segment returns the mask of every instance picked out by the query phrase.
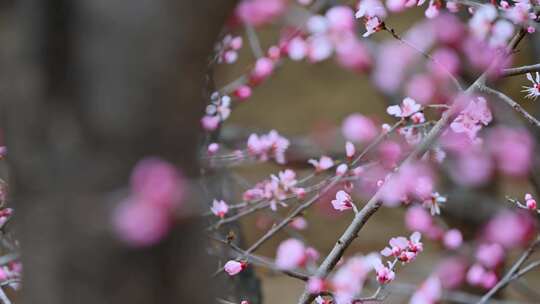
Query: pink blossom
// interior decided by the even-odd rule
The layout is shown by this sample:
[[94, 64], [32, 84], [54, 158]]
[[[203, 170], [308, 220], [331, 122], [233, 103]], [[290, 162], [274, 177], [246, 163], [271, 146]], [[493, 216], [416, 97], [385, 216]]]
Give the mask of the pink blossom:
[[384, 256], [393, 256], [397, 258], [400, 262], [406, 263], [414, 260], [417, 254], [423, 251], [423, 245], [420, 241], [422, 235], [418, 232], [414, 232], [410, 237], [410, 239], [403, 237], [399, 237], [391, 238], [389, 242], [390, 247], [386, 247], [380, 252]]
[[484, 229], [483, 238], [488, 242], [498, 243], [506, 248], [513, 248], [527, 244], [534, 235], [536, 227], [536, 223], [528, 212], [512, 212], [508, 210], [505, 210], [500, 212], [490, 220]]
[[266, 57], [263, 57], [258, 59], [257, 60], [253, 69], [251, 72], [250, 79], [253, 83], [257, 84], [261, 82], [271, 75], [273, 71], [274, 67], [274, 61]]
[[484, 269], [481, 265], [475, 263], [469, 270], [466, 277], [468, 283], [474, 286], [480, 286], [486, 289], [490, 289], [497, 283], [498, 279], [496, 273], [492, 270], [488, 270]]
[[427, 9], [426, 10], [424, 15], [429, 19], [432, 19], [438, 16], [440, 12], [441, 5], [440, 2], [432, 0], [430, 0], [430, 2]]
[[230, 260], [224, 265], [224, 269], [228, 274], [228, 275], [232, 276], [236, 275], [245, 269], [247, 266], [245, 263], [236, 261], [234, 260]]
[[396, 166], [401, 158], [402, 154], [402, 148], [400, 144], [395, 141], [387, 140], [379, 144], [378, 150], [378, 154], [382, 165], [388, 168], [392, 168]]
[[13, 214], [13, 209], [11, 208], [5, 208], [0, 210], [0, 228], [1, 230], [4, 226], [10, 219]]
[[470, 139], [475, 139], [477, 132], [481, 129], [482, 125], [486, 126], [490, 123], [492, 119], [492, 115], [490, 109], [488, 108], [486, 99], [482, 97], [477, 97], [476, 100], [471, 100], [466, 107], [457, 117], [451, 124], [450, 126], [453, 131], [457, 133], [464, 133], [468, 135]]
[[297, 61], [301, 60], [305, 58], [308, 52], [308, 46], [305, 40], [301, 37], [297, 36], [290, 40], [288, 44], [287, 45], [287, 55], [288, 53], [290, 59], [296, 61]]
[[[439, 17], [432, 20], [432, 24], [437, 40], [444, 44], [449, 45], [458, 45], [462, 41], [465, 34], [465, 29], [462, 22], [453, 14], [441, 14]], [[447, 1], [447, 6], [448, 6], [451, 1]], [[452, 7], [453, 3], [450, 4]]]
[[178, 170], [171, 164], [158, 158], [151, 157], [144, 159], [137, 163], [132, 173], [130, 181], [132, 194], [138, 197], [137, 201], [143, 201], [148, 204], [161, 207], [168, 208], [177, 207], [180, 202], [183, 198], [186, 190], [185, 180]]
[[373, 121], [366, 117], [358, 113], [354, 113], [346, 117], [342, 125], [342, 132], [345, 138], [353, 142], [358, 142], [360, 143], [368, 141], [372, 139], [377, 135], [378, 131], [376, 126]]
[[378, 0], [361, 0], [358, 4], [357, 8], [357, 12], [355, 13], [355, 17], [358, 18], [368, 17], [366, 18], [374, 17], [385, 18], [387, 14], [383, 4]]
[[213, 131], [217, 129], [221, 120], [220, 119], [218, 116], [213, 116], [205, 115], [201, 120], [201, 124], [204, 130], [209, 131]]
[[257, 134], [251, 134], [248, 139], [247, 144], [248, 153], [253, 156], [257, 157], [260, 161], [266, 161], [271, 158], [275, 159], [277, 163], [281, 164], [285, 164], [285, 152], [291, 143], [285, 138], [280, 135], [277, 131], [273, 130], [268, 133], [259, 137]]
[[291, 221], [289, 225], [295, 229], [300, 230], [304, 230], [307, 228], [308, 224], [308, 223], [304, 217], [299, 216], [297, 217], [296, 217]]
[[410, 237], [409, 240], [409, 250], [415, 253], [418, 253], [423, 251], [423, 244], [419, 241], [421, 240], [421, 236], [420, 232], [413, 232]]
[[514, 34], [514, 25], [510, 22], [506, 20], [498, 20], [494, 25], [492, 29], [492, 34], [488, 42], [490, 46], [495, 47], [504, 47], [512, 37]]
[[380, 259], [376, 259], [374, 263], [374, 268], [376, 272], [377, 281], [381, 284], [386, 284], [394, 280], [395, 278], [395, 272], [391, 269], [393, 268], [390, 262], [388, 262], [388, 267], [383, 265]]
[[0, 159], [6, 157], [7, 153], [7, 147], [5, 146], [0, 146]]
[[208, 154], [213, 155], [218, 152], [220, 146], [218, 146], [220, 145], [216, 143], [212, 143], [210, 144], [209, 144], [207, 149], [208, 153]]
[[306, 261], [315, 261], [319, 259], [320, 255], [318, 251], [315, 248], [311, 247], [307, 247], [305, 251]]
[[428, 198], [424, 199], [423, 204], [423, 206], [429, 208], [431, 213], [431, 215], [439, 215], [440, 213], [440, 205], [446, 202], [447, 201], [446, 197], [442, 196], [437, 192], [433, 192]]
[[352, 159], [356, 152], [356, 148], [355, 148], [354, 144], [349, 141], [347, 141], [345, 146], [346, 154], [346, 155], [348, 159]]
[[308, 160], [308, 163], [314, 166], [316, 170], [318, 172], [326, 170], [334, 166], [334, 162], [331, 157], [325, 156], [324, 155], [318, 160], [312, 159]]
[[389, 106], [387, 109], [387, 113], [390, 115], [400, 118], [406, 118], [420, 111], [422, 107], [420, 104], [419, 104], [413, 99], [409, 97], [406, 97], [403, 101], [401, 105], [402, 106], [398, 105]]
[[[133, 199], [129, 199], [120, 204], [113, 215], [113, 222], [116, 232], [120, 238], [131, 246], [138, 247], [150, 246], [159, 242], [167, 233], [171, 225], [171, 216], [167, 210], [158, 206], [139, 201], [133, 201]], [[136, 200], [139, 198], [133, 198]]]
[[340, 164], [336, 169], [336, 175], [340, 176], [345, 174], [346, 172], [347, 174], [348, 168], [347, 164]]
[[287, 191], [293, 188], [297, 183], [296, 177], [296, 173], [294, 171], [290, 169], [285, 169], [287, 170], [281, 171], [278, 174], [278, 178], [276, 179], [275, 175], [272, 177], [278, 181], [284, 190]]
[[432, 195], [435, 183], [433, 173], [430, 167], [424, 163], [409, 163], [401, 167], [399, 171], [388, 176], [385, 180], [381, 195], [381, 200], [388, 206], [395, 206], [412, 198], [417, 198], [423, 201]]
[[462, 244], [463, 240], [463, 237], [461, 233], [458, 229], [449, 229], [444, 235], [443, 240], [443, 244], [444, 244], [446, 248], [454, 250], [459, 248]]
[[533, 84], [529, 87], [525, 86], [523, 86], [524, 90], [521, 92], [524, 92], [528, 94], [524, 97], [526, 98], [533, 99], [533, 100], [537, 99], [540, 94], [540, 73], [536, 71], [536, 76], [534, 79], [531, 73], [526, 73], [526, 78]]
[[468, 265], [464, 259], [456, 257], [451, 257], [443, 260], [437, 267], [435, 273], [440, 280], [444, 289], [453, 289], [457, 287], [462, 284], [465, 279], [465, 277]]
[[221, 218], [223, 218], [227, 213], [229, 209], [229, 207], [227, 203], [225, 201], [221, 200], [214, 200], [213, 203], [212, 207], [210, 208], [213, 214]]
[[334, 45], [331, 39], [326, 35], [316, 35], [308, 37], [310, 38], [307, 41], [307, 56], [311, 62], [319, 62], [324, 60], [330, 57], [333, 53], [334, 49]]
[[321, 296], [317, 296], [315, 299], [315, 302], [318, 304], [331, 304], [332, 302], [331, 300], [325, 299]]
[[535, 199], [533, 198], [531, 194], [527, 193], [525, 196], [525, 203], [526, 207], [530, 210], [536, 210], [537, 208], [537, 203]]
[[493, 165], [492, 160], [489, 155], [480, 151], [472, 150], [467, 153], [460, 154], [457, 159], [457, 163], [453, 166], [450, 167], [450, 175], [457, 184], [468, 186], [477, 186], [485, 184], [491, 177], [493, 170]]
[[248, 99], [252, 94], [252, 90], [250, 86], [246, 85], [241, 85], [234, 91], [234, 95], [240, 100], [242, 101]]
[[502, 263], [505, 257], [505, 253], [504, 248], [500, 245], [496, 243], [492, 243], [490, 244], [480, 244], [477, 249], [475, 257], [476, 257], [477, 261], [487, 268], [493, 269], [494, 268]]
[[491, 4], [487, 4], [476, 10], [473, 16], [469, 21], [469, 27], [472, 31], [474, 35], [480, 39], [484, 39], [488, 34], [491, 30], [492, 24], [497, 17], [497, 11], [495, 7]]
[[371, 66], [371, 57], [365, 45], [360, 41], [356, 37], [348, 35], [349, 38], [341, 40], [335, 47], [336, 55], [336, 59], [339, 65], [347, 69], [357, 72], [364, 72], [368, 70]]
[[336, 193], [336, 197], [335, 199], [331, 201], [331, 203], [334, 209], [340, 211], [345, 211], [353, 208], [353, 202], [351, 196], [346, 192], [342, 190], [341, 190]]
[[281, 15], [285, 11], [286, 7], [286, 1], [282, 0], [242, 0], [238, 5], [235, 12], [239, 19], [245, 23], [250, 25], [259, 26], [270, 22]]
[[186, 186], [183, 178], [174, 166], [158, 158], [146, 158], [139, 162], [133, 170], [130, 182], [131, 186], [130, 194], [117, 208], [113, 216], [113, 223], [120, 238], [134, 246], [147, 246], [155, 244], [166, 235], [172, 223], [174, 209], [178, 208], [184, 199]]
[[431, 276], [424, 282], [422, 284], [418, 290], [413, 294], [409, 303], [412, 304], [433, 304], [438, 303], [442, 296], [442, 287], [441, 282], [437, 276]]
[[287, 270], [291, 270], [296, 268], [302, 266], [306, 259], [306, 255], [305, 253], [306, 249], [303, 243], [297, 239], [292, 238], [284, 241], [278, 246], [276, 257], [276, 266], [280, 269]]
[[343, 264], [339, 268], [331, 279], [331, 284], [334, 288], [334, 294], [337, 304], [347, 304], [351, 302], [354, 297], [362, 291], [364, 283], [368, 274], [373, 268], [373, 257], [369, 256], [355, 256], [350, 258]]
[[507, 18], [517, 25], [525, 25], [528, 20], [530, 19], [529, 14], [530, 11], [532, 7], [529, 1], [516, 1], [515, 4], [507, 9], [505, 14]]
[[483, 278], [486, 271], [485, 270], [482, 266], [478, 264], [474, 264], [473, 266], [469, 268], [466, 278], [468, 283], [474, 286], [475, 285], [479, 285], [482, 281]]
[[354, 27], [354, 13], [350, 7], [341, 5], [339, 5], [331, 8], [327, 11], [325, 15], [331, 30], [339, 32], [343, 32], [352, 31]]
[[418, 231], [424, 233], [428, 231], [433, 224], [432, 218], [428, 212], [423, 208], [419, 206], [413, 206], [408, 208], [405, 216], [405, 221], [406, 225], [409, 230]]
[[455, 75], [459, 72], [460, 62], [459, 56], [457, 55], [455, 51], [449, 48], [441, 48], [434, 51], [432, 55], [433, 61], [429, 61], [429, 68], [433, 74], [440, 78], [445, 79], [449, 77], [448, 74]]
[[431, 102], [435, 94], [435, 89], [436, 91], [435, 85], [432, 79], [429, 75], [421, 74], [415, 74], [407, 84], [406, 89], [406, 94], [415, 100], [416, 100], [421, 104], [427, 104]]
[[498, 168], [505, 174], [515, 177], [525, 176], [531, 168], [534, 151], [534, 145], [532, 137], [526, 129], [518, 128], [498, 127], [491, 130], [490, 131], [487, 141], [488, 146], [494, 158]]
[[371, 35], [384, 29], [384, 24], [382, 20], [378, 17], [374, 16], [376, 17], [370, 17], [365, 19], [365, 25], [366, 31], [363, 35], [363, 37], [368, 37]]
[[321, 278], [317, 277], [311, 277], [308, 279], [307, 286], [307, 290], [312, 294], [318, 294], [322, 291], [323, 291], [324, 286], [324, 282]]

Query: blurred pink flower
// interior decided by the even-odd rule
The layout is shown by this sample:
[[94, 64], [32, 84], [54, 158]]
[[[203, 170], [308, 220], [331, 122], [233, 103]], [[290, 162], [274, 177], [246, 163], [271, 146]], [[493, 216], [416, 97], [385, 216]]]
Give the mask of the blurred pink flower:
[[136, 247], [150, 246], [159, 242], [168, 232], [171, 225], [171, 216], [166, 209], [141, 201], [137, 201], [136, 197], [135, 200], [129, 199], [120, 204], [113, 215], [113, 222], [116, 232], [121, 239], [130, 245]]
[[278, 17], [283, 14], [286, 8], [286, 0], [242, 0], [236, 8], [235, 12], [239, 19], [245, 23], [250, 25], [257, 26], [263, 25], [272, 21]]
[[514, 212], [507, 210], [503, 210], [490, 220], [484, 228], [483, 233], [483, 238], [487, 241], [497, 243], [508, 249], [526, 245], [534, 235], [537, 226], [535, 220], [526, 212]]
[[461, 233], [458, 229], [449, 229], [444, 235], [443, 240], [443, 244], [444, 244], [446, 248], [454, 250], [457, 249], [462, 245], [463, 241], [463, 237]]
[[287, 270], [291, 270], [296, 268], [302, 266], [306, 259], [306, 248], [302, 242], [297, 239], [292, 238], [284, 241], [278, 246], [276, 257], [276, 266], [280, 269]]
[[466, 261], [461, 258], [455, 257], [451, 257], [443, 260], [437, 267], [435, 272], [436, 276], [440, 279], [443, 289], [453, 289], [458, 287], [462, 284], [465, 279], [467, 269], [468, 265], [467, 265]]
[[442, 287], [440, 279], [436, 276], [432, 276], [422, 283], [420, 287], [412, 296], [410, 300], [409, 304], [434, 304], [439, 302], [442, 296]]
[[354, 113], [346, 117], [342, 125], [342, 132], [345, 138], [353, 142], [363, 143], [372, 139], [377, 135], [378, 131], [376, 126], [372, 120], [358, 113]]
[[529, 171], [531, 166], [534, 153], [534, 146], [532, 137], [526, 129], [499, 126], [489, 131], [487, 142], [489, 149], [495, 160], [497, 166], [504, 174], [515, 177], [525, 176]]
[[322, 156], [321, 156], [319, 160], [313, 159], [308, 160], [308, 163], [314, 166], [317, 172], [323, 171], [328, 169], [332, 167], [334, 165], [334, 161], [329, 157], [324, 155]]
[[477, 248], [475, 256], [478, 262], [487, 268], [492, 269], [496, 267], [502, 263], [505, 257], [505, 252], [504, 248], [500, 245], [496, 243], [489, 244], [485, 243], [484, 244], [480, 244]]
[[412, 231], [418, 231], [422, 233], [426, 233], [430, 228], [433, 224], [433, 220], [429, 213], [423, 208], [417, 205], [409, 207], [405, 214], [405, 223], [408, 229]]

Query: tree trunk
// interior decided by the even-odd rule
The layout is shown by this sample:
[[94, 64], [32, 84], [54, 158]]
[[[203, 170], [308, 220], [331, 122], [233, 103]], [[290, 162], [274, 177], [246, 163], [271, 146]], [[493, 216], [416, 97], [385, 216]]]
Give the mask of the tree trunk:
[[204, 109], [203, 88], [207, 59], [221, 27], [232, 8], [234, 1], [117, 0], [20, 0], [6, 17], [9, 24], [2, 35], [3, 63], [2, 123], [9, 152], [11, 203], [16, 209], [17, 232], [23, 246], [24, 286], [21, 303], [65, 304], [146, 303], [212, 303], [208, 274], [213, 270], [206, 261], [199, 220], [183, 219], [162, 243], [147, 249], [130, 249], [116, 239], [111, 228], [111, 213], [119, 199], [118, 190], [126, 187], [130, 171], [136, 162], [146, 156], [159, 156], [179, 166], [190, 177], [198, 176], [197, 149], [200, 134], [199, 121]]

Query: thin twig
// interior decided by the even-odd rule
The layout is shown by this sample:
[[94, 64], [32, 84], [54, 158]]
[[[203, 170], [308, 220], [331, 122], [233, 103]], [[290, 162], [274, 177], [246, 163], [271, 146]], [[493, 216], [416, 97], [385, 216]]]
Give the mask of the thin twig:
[[253, 53], [256, 58], [260, 58], [264, 56], [260, 41], [256, 32], [256, 31], [253, 26], [252, 26], [248, 24], [245, 25], [246, 35], [247, 35], [250, 46]]
[[[379, 209], [382, 204], [380, 198], [389, 183], [385, 183], [379, 189], [354, 218], [337, 242], [318, 268], [316, 275], [323, 278], [333, 269], [346, 250], [372, 215]], [[422, 141], [405, 160], [396, 171], [402, 166], [421, 157], [431, 146], [442, 133], [444, 129], [449, 123], [451, 118], [458, 107], [456, 102], [450, 109], [444, 112], [439, 120]], [[479, 86], [484, 84], [488, 74], [498, 65], [498, 58], [496, 58], [489, 68], [463, 93], [469, 94], [476, 90]], [[525, 35], [524, 30], [520, 30], [520, 32], [512, 38], [507, 48], [508, 54], [515, 48]], [[307, 304], [313, 301], [314, 296], [305, 290], [299, 300], [298, 304]]]
[[519, 67], [503, 69], [500, 74], [501, 77], [506, 77], [520, 75], [528, 73], [536, 72], [540, 72], [540, 64], [536, 64], [532, 65], [528, 65]]
[[511, 98], [501, 92], [491, 88], [484, 85], [480, 85], [482, 86], [479, 86], [479, 90], [483, 91], [496, 96], [501, 100], [507, 104], [526, 119], [530, 124], [539, 128], [540, 128], [540, 121], [539, 121], [533, 116], [526, 111], [521, 105], [516, 102]]
[[483, 304], [487, 302], [490, 298], [500, 290], [507, 286], [513, 279], [514, 275], [519, 271], [521, 267], [535, 250], [540, 242], [540, 237], [537, 237], [519, 258], [512, 266], [500, 281], [481, 298], [476, 304]]
[[[341, 182], [344, 176], [338, 176], [325, 186], [319, 193], [315, 195], [309, 200], [299, 206], [295, 209], [282, 221], [278, 224], [274, 226], [248, 249], [246, 251], [251, 253], [258, 248], [275, 234], [289, 223], [297, 216], [301, 214], [302, 212], [308, 208], [314, 203], [324, 194], [334, 186]], [[401, 120], [393, 125], [389, 131], [381, 134], [369, 145], [365, 148], [361, 154], [359, 154], [351, 164], [354, 165], [357, 163], [375, 147], [386, 138], [386, 136], [403, 124], [403, 120]]]

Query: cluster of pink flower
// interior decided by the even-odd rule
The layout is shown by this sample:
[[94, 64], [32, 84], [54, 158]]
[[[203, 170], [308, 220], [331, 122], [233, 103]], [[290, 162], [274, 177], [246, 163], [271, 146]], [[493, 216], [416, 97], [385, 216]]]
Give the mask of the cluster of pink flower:
[[393, 256], [399, 261], [403, 263], [407, 263], [413, 261], [419, 253], [423, 251], [423, 245], [420, 241], [422, 235], [418, 232], [414, 232], [409, 239], [403, 237], [399, 237], [391, 238], [389, 242], [390, 247], [385, 247], [381, 252], [382, 255], [388, 257]]
[[534, 146], [532, 137], [526, 129], [520, 128], [501, 126], [487, 130], [486, 140], [471, 140], [469, 136], [461, 136], [466, 133], [457, 133], [453, 130], [449, 130], [442, 138], [440, 142], [442, 146], [449, 155], [449, 161], [452, 165], [448, 166], [450, 175], [457, 184], [468, 186], [477, 186], [482, 185], [489, 181], [496, 169], [505, 175], [512, 177], [521, 177], [526, 176], [532, 165]]
[[150, 246], [160, 241], [168, 232], [175, 217], [175, 212], [182, 203], [186, 195], [186, 182], [180, 172], [171, 164], [158, 158], [147, 158], [140, 161], [135, 167], [131, 176], [130, 195], [120, 203], [114, 214], [114, 225], [120, 238], [133, 246]]
[[238, 51], [242, 48], [243, 40], [241, 36], [237, 36], [233, 37], [232, 35], [226, 35], [221, 42], [221, 43], [216, 45], [216, 51], [218, 63], [224, 62], [228, 64], [231, 64], [237, 61], [238, 55]]
[[306, 247], [303, 242], [299, 240], [294, 238], [290, 238], [280, 243], [277, 250], [276, 256], [275, 263], [278, 269], [285, 270], [291, 270], [302, 267], [306, 267], [307, 265], [315, 263], [318, 259], [320, 255], [316, 249], [312, 247]]
[[282, 136], [276, 131], [272, 130], [267, 134], [259, 136], [256, 134], [251, 134], [248, 139], [247, 146], [248, 154], [262, 161], [266, 161], [271, 158], [275, 159], [278, 164], [285, 164], [285, 153], [290, 144], [289, 140]]
[[338, 63], [344, 67], [355, 71], [362, 72], [367, 70], [371, 64], [371, 59], [367, 49], [364, 45], [357, 37], [355, 33], [355, 26], [354, 13], [352, 9], [346, 6], [334, 6], [323, 15], [313, 15], [307, 22], [305, 32], [294, 35], [290, 39], [290, 35], [282, 38], [280, 46], [284, 53], [292, 60], [300, 60], [307, 59], [312, 63], [323, 61], [335, 54]]
[[211, 103], [207, 106], [206, 111], [206, 115], [201, 119], [201, 123], [203, 128], [208, 131], [213, 131], [218, 128], [220, 123], [224, 121], [229, 117], [231, 112], [230, 108], [231, 104], [231, 98], [227, 95], [221, 96], [218, 92], [214, 92], [211, 96]]
[[463, 237], [461, 233], [458, 229], [448, 229], [446, 230], [436, 223], [434, 219], [425, 209], [417, 205], [415, 205], [408, 208], [405, 214], [405, 223], [408, 229], [412, 231], [418, 231], [422, 233], [431, 240], [437, 241], [441, 241], [446, 248], [450, 250], [456, 250], [463, 244]]
[[472, 140], [476, 139], [477, 132], [482, 128], [482, 125], [487, 126], [491, 122], [492, 118], [492, 114], [487, 105], [486, 99], [482, 97], [477, 97], [476, 100], [471, 100], [466, 107], [457, 117], [451, 124], [450, 126], [453, 131], [457, 133], [465, 133]]
[[22, 265], [19, 261], [14, 261], [0, 267], [0, 282], [3, 286], [7, 281], [7, 285], [17, 291], [20, 287], [20, 283], [22, 276]]
[[278, 204], [286, 206], [284, 201], [291, 195], [300, 199], [304, 197], [306, 192], [304, 188], [296, 186], [298, 182], [296, 178], [296, 174], [292, 169], [287, 169], [280, 172], [276, 175], [271, 175], [270, 179], [265, 180], [256, 184], [253, 188], [246, 190], [243, 195], [244, 202], [254, 202], [262, 200], [267, 200], [270, 204], [271, 209], [275, 211]]

